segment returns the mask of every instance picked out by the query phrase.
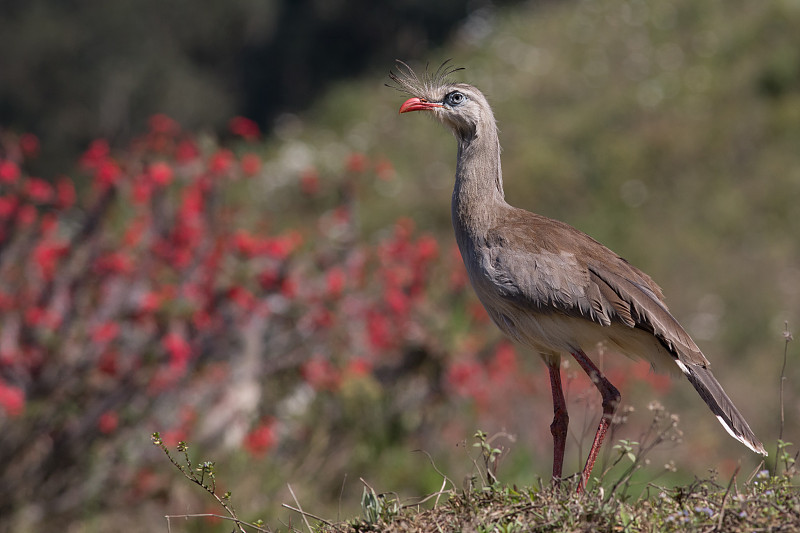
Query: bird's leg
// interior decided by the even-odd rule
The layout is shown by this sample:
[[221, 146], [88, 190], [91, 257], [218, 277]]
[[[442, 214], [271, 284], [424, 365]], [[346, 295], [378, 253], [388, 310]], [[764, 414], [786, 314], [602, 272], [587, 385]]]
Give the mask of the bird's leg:
[[577, 492], [582, 492], [586, 487], [600, 448], [610, 425], [621, 398], [619, 391], [608, 381], [602, 373], [586, 355], [582, 350], [576, 350], [572, 355], [587, 374], [601, 393], [603, 414], [583, 470]]
[[554, 449], [553, 456], [553, 483], [559, 483], [561, 479], [569, 419], [567, 408], [562, 388], [560, 368], [560, 357], [554, 361], [548, 361], [547, 364], [549, 370], [554, 410], [554, 416], [553, 421], [550, 427], [553, 438]]

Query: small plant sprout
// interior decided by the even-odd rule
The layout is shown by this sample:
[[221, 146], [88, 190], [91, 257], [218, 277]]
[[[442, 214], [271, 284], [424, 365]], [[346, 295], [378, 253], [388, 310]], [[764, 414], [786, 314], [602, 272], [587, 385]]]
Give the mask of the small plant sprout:
[[786, 474], [790, 471], [794, 472], [794, 467], [797, 456], [800, 452], [794, 456], [789, 455], [785, 449], [793, 444], [784, 441], [783, 437], [785, 425], [784, 390], [785, 385], [789, 343], [793, 340], [793, 335], [789, 329], [788, 322], [785, 322], [783, 335], [784, 341], [783, 363], [781, 368], [779, 390], [780, 420], [780, 427], [775, 458], [774, 475], [778, 475], [778, 467], [782, 463]]
[[[602, 475], [603, 478], [615, 467], [619, 465], [625, 458], [631, 463], [613, 484], [607, 496], [608, 499], [612, 498], [620, 487], [624, 487], [626, 492], [629, 487], [630, 481], [634, 473], [650, 462], [648, 455], [656, 447], [666, 442], [680, 442], [683, 433], [678, 427], [679, 419], [677, 415], [669, 413], [660, 402], [654, 401], [648, 405], [648, 410], [653, 413], [653, 418], [648, 428], [643, 432], [638, 441], [622, 439], [613, 448], [617, 453], [617, 457], [605, 470]], [[661, 473], [674, 471], [675, 465], [671, 460]]]
[[503, 451], [501, 448], [491, 447], [490, 440], [486, 432], [479, 430], [474, 434], [474, 438], [478, 441], [473, 444], [473, 447], [478, 448], [484, 466], [483, 470], [485, 474], [487, 484], [491, 486], [496, 484], [498, 481], [496, 474], [498, 466], [498, 459]]
[[634, 452], [634, 447], [638, 447], [639, 443], [634, 441], [624, 440], [624, 439], [619, 441], [620, 444], [614, 445], [613, 449], [617, 450], [621, 458], [626, 457], [630, 460], [631, 464], [636, 462], [636, 456]]
[[362, 479], [364, 486], [361, 502], [362, 512], [367, 523], [372, 524], [377, 524], [382, 521], [387, 523], [392, 521], [393, 518], [399, 515], [401, 506], [396, 497], [392, 499], [387, 499], [387, 494], [377, 494], [375, 490]]
[[259, 520], [254, 523], [250, 523], [240, 520], [237, 516], [231, 502], [231, 492], [227, 491], [221, 496], [216, 493], [216, 486], [215, 463], [211, 461], [204, 461], [194, 465], [188, 455], [189, 445], [183, 441], [177, 442], [176, 451], [183, 456], [180, 461], [173, 455], [165, 444], [159, 432], [154, 432], [151, 436], [152, 443], [163, 451], [172, 465], [176, 468], [191, 482], [201, 487], [213, 497], [223, 508], [227, 512], [228, 516], [214, 514], [170, 515], [166, 516], [168, 523], [173, 518], [204, 517], [212, 516], [216, 518], [234, 521], [236, 532], [247, 533], [246, 526], [257, 531], [269, 532], [269, 529], [263, 528], [263, 523]]

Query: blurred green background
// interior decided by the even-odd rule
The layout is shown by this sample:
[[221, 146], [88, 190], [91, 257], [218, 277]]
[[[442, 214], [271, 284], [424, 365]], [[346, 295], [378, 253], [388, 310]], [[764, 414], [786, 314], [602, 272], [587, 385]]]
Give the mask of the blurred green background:
[[270, 128], [281, 113], [302, 110], [322, 97], [333, 83], [378, 66], [382, 69], [397, 57], [423, 57], [429, 48], [442, 43], [465, 17], [485, 3], [462, 0], [392, 2], [361, 0], [334, 1], [304, 0], [235, 0], [223, 3], [208, 0], [168, 2], [151, 1], [77, 2], [11, 0], [0, 5], [0, 47], [5, 51], [0, 58], [0, 122], [8, 127], [36, 131], [50, 155], [63, 157], [82, 149], [94, 137], [105, 137], [119, 143], [142, 131], [150, 114], [164, 112], [188, 128], [222, 129], [230, 117], [243, 114]]
[[[637, 0], [535, 2], [421, 1], [388, 2], [342, 1], [60, 2], [3, 2], [0, 11], [0, 125], [39, 136], [43, 151], [30, 170], [48, 179], [67, 171], [91, 138], [104, 137], [121, 147], [144, 129], [148, 116], [163, 111], [189, 129], [226, 143], [225, 124], [234, 114], [254, 118], [267, 134], [257, 148], [264, 161], [259, 196], [250, 198], [248, 217], [268, 216], [275, 229], [311, 226], [330, 204], [303, 205], [294, 187], [305, 168], [316, 168], [324, 182], [347, 182], [341, 164], [351, 152], [390, 162], [395, 179], [361, 182], [355, 199], [359, 242], [376, 242], [399, 217], [408, 217], [442, 243], [442, 263], [451, 266], [449, 204], [455, 158], [455, 143], [440, 127], [419, 116], [396, 115], [404, 96], [383, 86], [396, 57], [420, 70], [448, 59], [465, 68], [455, 78], [478, 86], [491, 101], [500, 127], [507, 201], [576, 226], [650, 274], [663, 287], [670, 309], [706, 353], [720, 381], [772, 453], [779, 429], [779, 379], [784, 347], [783, 327], [795, 328], [800, 318], [800, 17], [800, 2]], [[287, 519], [279, 503], [291, 503], [284, 486], [291, 482], [307, 512], [343, 518], [358, 512], [358, 477], [407, 496], [438, 490], [441, 480], [409, 442], [383, 442], [371, 450], [339, 450], [340, 456], [357, 455], [355, 462], [323, 456], [292, 457], [289, 450], [262, 464], [229, 451], [216, 453], [242, 510]], [[498, 473], [501, 481], [530, 484], [550, 471], [549, 394], [540, 362], [524, 363], [532, 383], [531, 394], [502, 397], [495, 404], [517, 413], [495, 418], [462, 398], [459, 425], [426, 452], [457, 481], [473, 467], [455, 445], [479, 427], [518, 435]], [[759, 461], [724, 433], [688, 384], [680, 382], [667, 392], [633, 384], [622, 401], [638, 408], [626, 439], [648, 424], [647, 402], [656, 398], [680, 416], [685, 442], [671, 447], [653, 461], [677, 461], [676, 483], [717, 469], [729, 477], [740, 463], [747, 474]], [[179, 480], [165, 492], [133, 506], [95, 507], [70, 515], [68, 531], [100, 531], [117, 522], [132, 531], [164, 527], [162, 515], [203, 510], [202, 496]], [[785, 395], [785, 441], [798, 442], [800, 364], [790, 344]], [[566, 471], [577, 470], [581, 435], [596, 422], [596, 402], [582, 421], [583, 388], [571, 398], [573, 432]], [[444, 307], [434, 309], [457, 330], [465, 309]], [[179, 526], [188, 530], [218, 530], [227, 526], [194, 522]], [[37, 525], [46, 508], [30, 512], [16, 523]], [[335, 489], [347, 475], [349, 491], [341, 502]], [[491, 331], [477, 338], [492, 347], [498, 338]], [[441, 340], [448, 349], [468, 341]], [[634, 366], [621, 360], [618, 373]], [[466, 307], [475, 300], [449, 302]]]

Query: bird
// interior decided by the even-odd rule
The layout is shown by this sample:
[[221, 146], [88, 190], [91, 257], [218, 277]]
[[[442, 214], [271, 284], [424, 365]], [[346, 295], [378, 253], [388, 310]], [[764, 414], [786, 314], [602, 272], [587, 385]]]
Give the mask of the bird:
[[645, 359], [654, 370], [686, 377], [729, 435], [756, 453], [767, 456], [765, 448], [712, 373], [708, 359], [668, 309], [661, 289], [651, 277], [588, 235], [567, 224], [511, 205], [505, 200], [498, 129], [491, 106], [480, 90], [469, 84], [453, 81], [453, 74], [464, 69], [451, 66], [449, 59], [432, 73], [427, 67], [421, 76], [399, 59], [395, 70], [390, 70], [388, 86], [408, 95], [398, 113], [426, 112], [452, 132], [458, 144], [451, 212], [455, 238], [472, 287], [494, 324], [510, 339], [533, 350], [542, 358], [549, 372], [554, 414], [550, 428], [553, 441], [553, 481], [557, 484], [561, 481], [569, 418], [560, 375], [562, 357], [572, 357], [589, 377], [602, 397], [602, 415], [577, 486], [578, 493], [586, 490], [595, 461], [622, 396], [586, 353], [602, 343], [609, 349], [635, 359]]

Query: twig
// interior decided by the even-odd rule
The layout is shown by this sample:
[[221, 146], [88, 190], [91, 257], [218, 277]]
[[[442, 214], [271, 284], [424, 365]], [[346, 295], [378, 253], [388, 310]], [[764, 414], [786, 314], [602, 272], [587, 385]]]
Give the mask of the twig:
[[[206, 462], [200, 464], [201, 478], [196, 475], [188, 454], [188, 445], [184, 442], [179, 442], [177, 450], [183, 455], [185, 465], [180, 464], [177, 459], [173, 457], [166, 445], [162, 441], [159, 433], [157, 432], [152, 434], [152, 442], [164, 452], [168, 459], [188, 480], [197, 485], [210, 494], [228, 513], [236, 525], [236, 529], [241, 533], [246, 533], [242, 526], [243, 522], [238, 518], [234, 509], [229, 500], [230, 492], [221, 497], [215, 493], [216, 485], [215, 478], [213, 472], [214, 462]], [[207, 470], [211, 481], [210, 485], [205, 482], [205, 476]], [[260, 531], [268, 531], [261, 529], [259, 528]]]
[[376, 492], [363, 477], [359, 477], [359, 479], [365, 487], [374, 493]]
[[347, 475], [345, 472], [343, 479], [341, 487], [338, 501], [337, 514], [337, 521], [340, 520], [341, 516], [341, 505], [347, 479]]
[[439, 492], [432, 493], [412, 503], [402, 505], [403, 508], [416, 507], [423, 504], [432, 498], [436, 496], [436, 501], [435, 505], [438, 504], [438, 499], [443, 495], [452, 495], [454, 491], [450, 490], [437, 491]]
[[785, 373], [787, 364], [788, 346], [793, 339], [792, 333], [788, 330], [788, 321], [785, 321], [785, 327], [783, 335], [785, 340], [783, 360], [783, 363], [780, 376], [780, 384], [779, 388], [780, 400], [780, 424], [778, 448], [776, 451], [776, 475], [777, 473], [777, 465], [778, 455], [783, 438], [785, 422], [784, 401], [784, 386], [786, 378]]
[[746, 482], [746, 484], [750, 484], [751, 482], [755, 477], [763, 468], [765, 464], [764, 460], [761, 460], [757, 466], [748, 478]]
[[[610, 501], [615, 495], [620, 486], [625, 485], [624, 495], [626, 496], [630, 481], [635, 472], [645, 463], [645, 458], [651, 451], [669, 438], [670, 440], [680, 433], [677, 427], [677, 418], [667, 412], [659, 405], [653, 408], [655, 412], [654, 417], [649, 427], [641, 436], [637, 444], [638, 448], [630, 465], [612, 486], [607, 497], [606, 501]], [[623, 453], [618, 458], [607, 470], [603, 472], [603, 477], [627, 455]], [[667, 421], [668, 425], [661, 427], [661, 423]]]
[[[442, 494], [446, 493], [445, 490], [446, 484], [449, 482], [455, 490], [455, 484], [442, 472], [438, 469], [432, 457], [428, 452], [424, 450], [418, 449], [419, 450], [414, 450], [415, 452], [422, 453], [427, 457], [432, 467], [436, 473], [442, 476], [443, 480], [442, 485], [439, 492], [437, 493], [437, 497], [433, 507], [436, 507], [439, 505], [439, 498]], [[427, 497], [419, 503], [421, 503], [428, 499]]]
[[292, 511], [296, 512], [302, 516], [307, 526], [311, 529], [305, 517], [309, 517], [319, 521], [330, 527], [335, 527], [333, 523], [325, 519], [311, 513], [306, 512], [299, 508], [296, 508], [284, 503], [281, 506]]
[[170, 523], [170, 519], [185, 518], [214, 518], [232, 521], [238, 524], [250, 527], [262, 532], [269, 533], [269, 529], [265, 529], [255, 524], [228, 516], [211, 513], [192, 513], [194, 514], [172, 515], [167, 515], [163, 516], [167, 519], [168, 527], [168, 531], [171, 531]]
[[740, 470], [741, 465], [737, 465], [737, 467], [732, 475], [725, 492], [722, 498], [720, 505], [720, 514], [716, 529], [721, 530], [725, 514], [725, 506], [727, 498], [730, 492], [734, 482]]
[[313, 533], [313, 530], [311, 528], [306, 516], [307, 514], [302, 509], [301, 505], [294, 492], [290, 484], [287, 483], [287, 486], [295, 502], [303, 520], [309, 532], [309, 533]]

